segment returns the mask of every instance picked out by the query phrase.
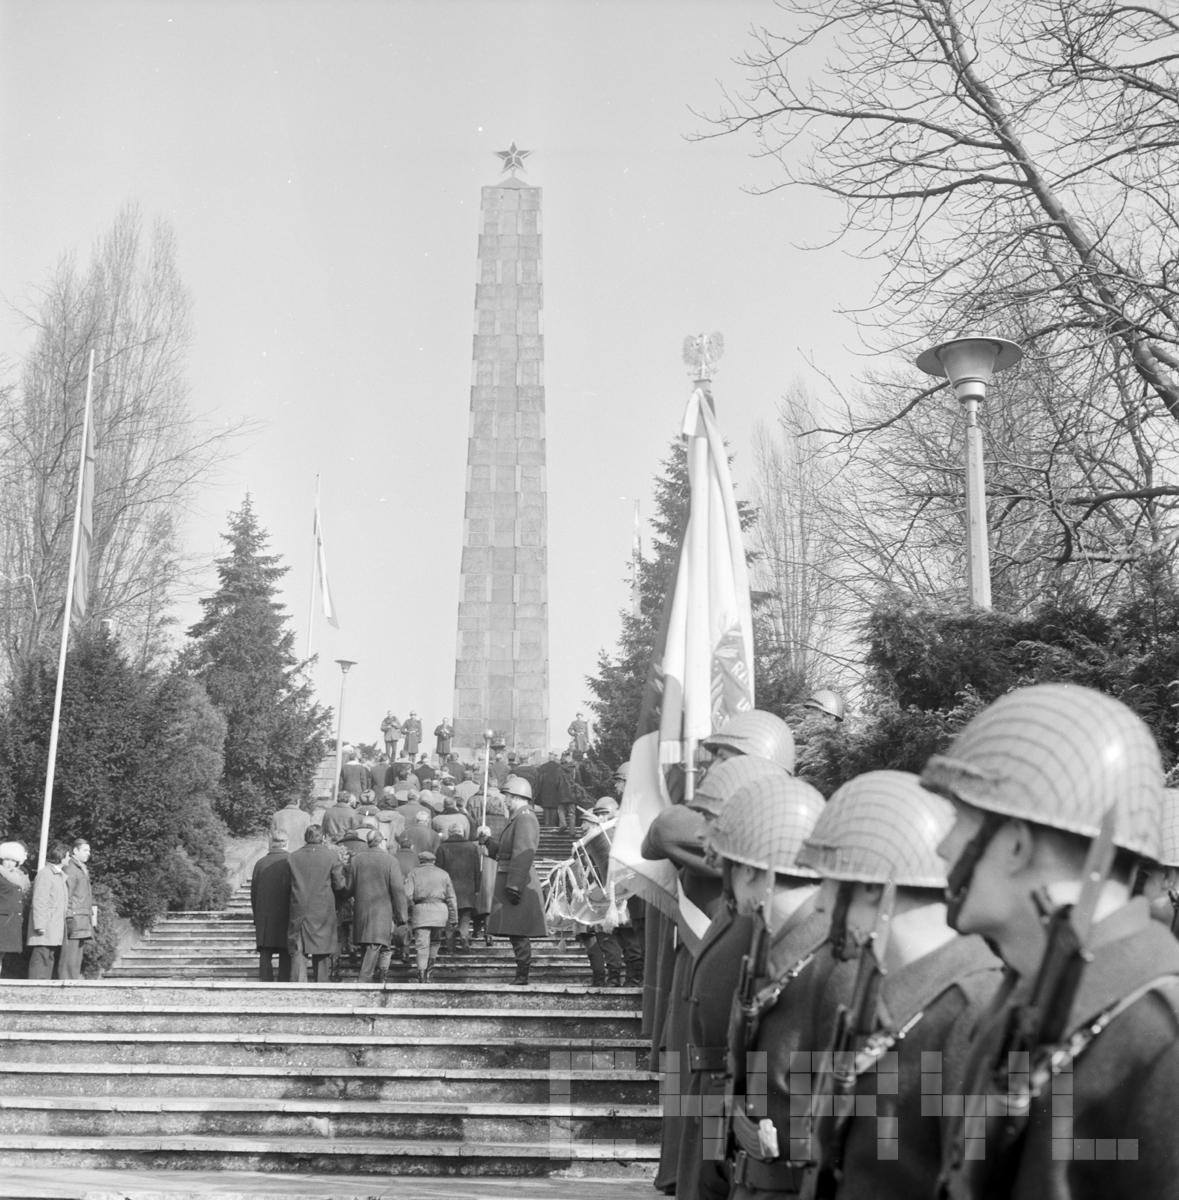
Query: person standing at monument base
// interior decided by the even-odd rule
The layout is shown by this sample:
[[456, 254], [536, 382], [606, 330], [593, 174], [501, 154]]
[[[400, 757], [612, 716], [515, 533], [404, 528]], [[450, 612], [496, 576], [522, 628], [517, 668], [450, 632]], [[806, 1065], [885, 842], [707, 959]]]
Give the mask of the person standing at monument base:
[[394, 763], [397, 758], [401, 738], [402, 726], [398, 719], [390, 709], [387, 713], [380, 726], [385, 748], [386, 755], [390, 763]]
[[20, 955], [24, 948], [24, 933], [31, 883], [22, 866], [27, 858], [27, 851], [22, 843], [14, 841], [0, 843], [0, 973], [2, 969], [5, 953]]

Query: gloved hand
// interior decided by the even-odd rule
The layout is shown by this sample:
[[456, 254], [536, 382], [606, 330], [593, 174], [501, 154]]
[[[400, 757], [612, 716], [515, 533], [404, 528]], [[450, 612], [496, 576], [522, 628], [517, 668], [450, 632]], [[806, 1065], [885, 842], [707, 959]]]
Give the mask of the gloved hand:
[[504, 889], [506, 897], [509, 903], [515, 905], [519, 904], [521, 899], [521, 892], [518, 888], [508, 887]]

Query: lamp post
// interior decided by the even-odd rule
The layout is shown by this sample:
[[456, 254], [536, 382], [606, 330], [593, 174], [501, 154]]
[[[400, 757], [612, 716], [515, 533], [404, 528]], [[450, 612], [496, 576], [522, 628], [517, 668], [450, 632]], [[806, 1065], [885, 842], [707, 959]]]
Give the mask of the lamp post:
[[483, 731], [484, 751], [484, 763], [480, 820], [479, 825], [486, 825], [487, 790], [489, 783], [489, 768], [491, 743], [495, 732], [489, 728]]
[[333, 797], [335, 803], [339, 803], [339, 797], [342, 756], [342, 721], [345, 679], [350, 668], [356, 664], [355, 660], [337, 659], [336, 662], [341, 670], [340, 696], [337, 713], [335, 783]]
[[967, 553], [968, 594], [971, 606], [982, 609], [991, 608], [991, 590], [985, 489], [981, 430], [978, 424], [978, 405], [985, 398], [987, 386], [994, 374], [1016, 364], [1023, 357], [1021, 348], [1010, 340], [982, 335], [964, 335], [928, 349], [917, 357], [916, 366], [928, 374], [949, 379], [966, 416], [965, 462], [966, 474]]

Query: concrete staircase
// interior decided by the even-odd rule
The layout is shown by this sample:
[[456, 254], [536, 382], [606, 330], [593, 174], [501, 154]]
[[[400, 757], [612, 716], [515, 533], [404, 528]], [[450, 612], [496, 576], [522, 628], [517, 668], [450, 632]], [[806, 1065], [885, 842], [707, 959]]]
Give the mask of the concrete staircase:
[[258, 984], [248, 905], [240, 893], [226, 913], [172, 914], [101, 982], [0, 981], [0, 1177], [4, 1168], [241, 1171], [367, 1175], [460, 1175], [648, 1178], [658, 1157], [659, 1115], [656, 1077], [647, 1070], [647, 1041], [640, 1036], [638, 988], [589, 988], [585, 955], [552, 942], [535, 947], [536, 983], [524, 990], [509, 986], [513, 963], [506, 943], [440, 961], [435, 983], [303, 985]]

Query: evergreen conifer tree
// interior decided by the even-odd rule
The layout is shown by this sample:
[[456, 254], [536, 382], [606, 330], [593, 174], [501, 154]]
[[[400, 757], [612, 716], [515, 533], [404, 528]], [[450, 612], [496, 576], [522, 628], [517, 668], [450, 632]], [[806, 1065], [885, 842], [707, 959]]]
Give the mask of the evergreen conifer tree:
[[219, 589], [201, 602], [205, 616], [188, 630], [192, 642], [184, 659], [226, 721], [223, 790], [218, 810], [234, 834], [259, 832], [289, 794], [309, 795], [316, 766], [323, 756], [331, 712], [316, 704], [294, 652], [294, 635], [278, 597], [278, 583], [287, 572], [278, 556], [266, 553], [269, 537], [259, 524], [248, 494], [240, 510], [230, 515], [229, 533], [223, 534], [230, 552], [218, 561]]

